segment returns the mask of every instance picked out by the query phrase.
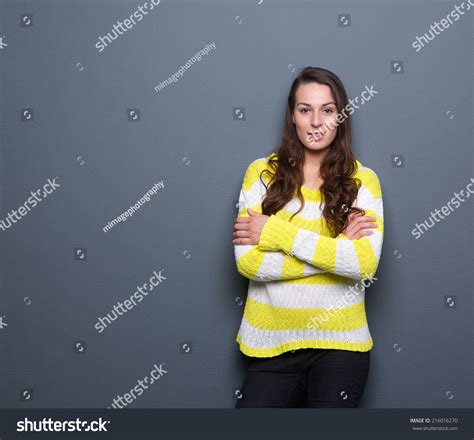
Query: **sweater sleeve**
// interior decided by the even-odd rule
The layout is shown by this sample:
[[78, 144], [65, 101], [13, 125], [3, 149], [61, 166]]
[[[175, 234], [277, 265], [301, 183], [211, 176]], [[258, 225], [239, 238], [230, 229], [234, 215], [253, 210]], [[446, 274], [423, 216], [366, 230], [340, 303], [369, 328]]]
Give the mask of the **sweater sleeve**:
[[362, 184], [359, 189], [354, 205], [365, 210], [366, 215], [375, 217], [377, 225], [372, 234], [356, 240], [351, 240], [343, 234], [339, 234], [336, 238], [329, 237], [303, 229], [274, 215], [269, 217], [261, 232], [258, 247], [263, 250], [280, 250], [327, 271], [342, 276], [358, 280], [371, 278], [375, 273], [378, 266], [382, 248], [384, 227], [382, 194], [379, 180], [375, 172], [365, 167], [361, 173]]
[[[234, 244], [234, 252], [237, 269], [241, 275], [249, 279], [257, 281], [274, 281], [294, 279], [305, 277], [326, 272], [326, 271], [316, 267], [301, 260], [295, 256], [288, 255], [278, 249], [264, 250], [257, 245], [240, 245]], [[258, 159], [249, 165], [244, 176], [239, 198], [239, 217], [249, 217], [247, 210], [248, 207], [257, 212], [262, 213], [261, 202], [262, 204], [266, 189], [261, 181], [259, 176], [265, 162], [262, 159]]]

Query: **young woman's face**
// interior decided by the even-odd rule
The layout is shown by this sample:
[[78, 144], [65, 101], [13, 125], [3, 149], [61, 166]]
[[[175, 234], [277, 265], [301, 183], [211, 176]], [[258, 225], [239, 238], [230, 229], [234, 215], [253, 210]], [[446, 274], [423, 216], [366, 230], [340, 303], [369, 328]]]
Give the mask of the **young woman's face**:
[[337, 132], [337, 108], [329, 86], [313, 82], [312, 83], [302, 84], [298, 87], [296, 94], [296, 103], [292, 118], [299, 139], [306, 148], [315, 151], [320, 151], [325, 149], [332, 143], [336, 136]]

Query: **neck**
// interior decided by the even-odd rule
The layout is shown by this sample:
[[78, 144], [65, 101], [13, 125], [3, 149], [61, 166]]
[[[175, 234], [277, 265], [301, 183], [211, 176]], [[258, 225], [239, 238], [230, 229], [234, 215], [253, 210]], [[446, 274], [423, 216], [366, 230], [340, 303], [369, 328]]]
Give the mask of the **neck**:
[[328, 150], [325, 149], [321, 151], [305, 151], [303, 168], [306, 174], [307, 171], [310, 175], [315, 176], [315, 175], [319, 176], [319, 172], [320, 166]]

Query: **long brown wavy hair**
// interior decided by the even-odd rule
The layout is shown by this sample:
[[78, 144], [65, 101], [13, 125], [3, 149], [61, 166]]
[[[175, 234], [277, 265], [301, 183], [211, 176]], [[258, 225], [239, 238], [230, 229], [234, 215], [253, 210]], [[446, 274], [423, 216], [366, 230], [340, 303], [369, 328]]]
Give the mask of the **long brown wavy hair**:
[[[304, 161], [304, 146], [299, 139], [292, 118], [296, 102], [296, 93], [299, 85], [313, 82], [328, 85], [331, 89], [338, 113], [348, 105], [348, 98], [344, 87], [340, 79], [332, 72], [322, 68], [309, 66], [303, 69], [298, 75], [293, 82], [288, 96], [282, 140], [279, 146], [273, 151], [277, 156], [269, 156], [268, 163], [271, 170], [265, 170], [260, 174], [260, 178], [267, 189], [266, 195], [262, 203], [262, 213], [269, 216], [280, 210], [293, 198], [296, 191], [301, 204], [299, 210], [292, 215], [290, 219], [304, 208], [304, 200], [301, 189], [304, 179], [303, 167]], [[346, 113], [346, 117], [337, 127], [337, 134], [320, 166], [320, 173], [323, 183], [320, 188], [322, 196], [320, 207], [324, 201], [323, 215], [330, 233], [334, 238], [343, 231], [348, 222], [348, 217], [351, 212], [358, 212], [365, 216], [365, 211], [352, 206], [361, 184], [360, 179], [352, 177], [357, 167], [351, 148], [351, 122], [350, 115]], [[265, 183], [262, 178], [263, 172], [270, 175], [269, 188]]]

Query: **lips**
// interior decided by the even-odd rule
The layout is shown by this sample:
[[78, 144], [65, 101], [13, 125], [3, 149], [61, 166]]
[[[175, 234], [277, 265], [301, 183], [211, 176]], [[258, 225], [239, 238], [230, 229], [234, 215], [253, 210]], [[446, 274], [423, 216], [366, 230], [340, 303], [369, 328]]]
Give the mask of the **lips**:
[[315, 131], [308, 133], [308, 134], [312, 140], [316, 141], [316, 142], [321, 140], [324, 136], [324, 134], [319, 131]]

